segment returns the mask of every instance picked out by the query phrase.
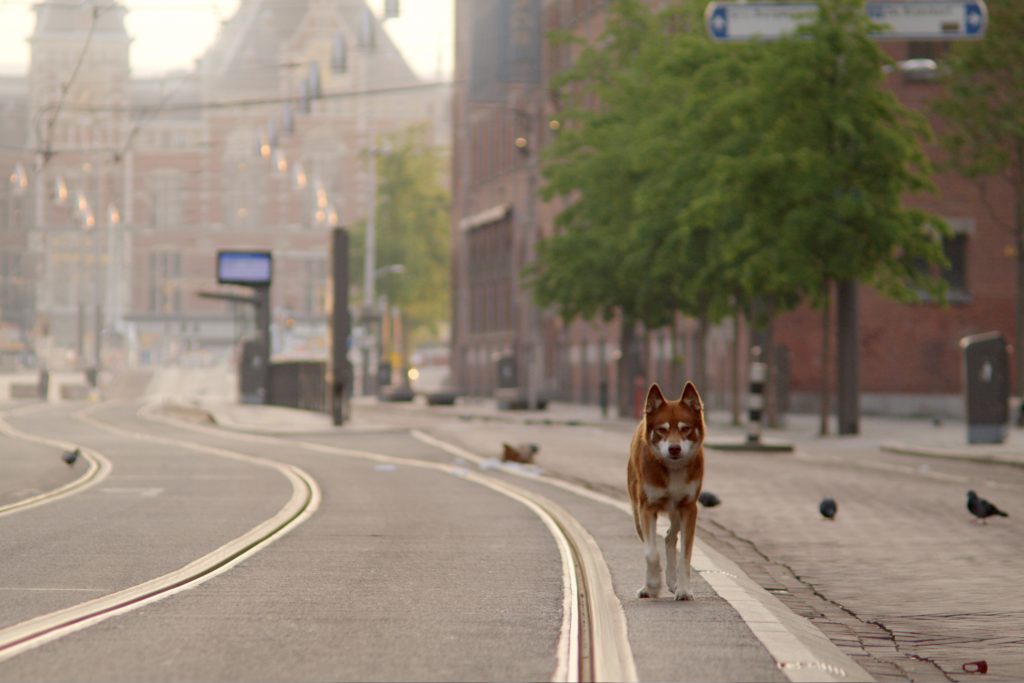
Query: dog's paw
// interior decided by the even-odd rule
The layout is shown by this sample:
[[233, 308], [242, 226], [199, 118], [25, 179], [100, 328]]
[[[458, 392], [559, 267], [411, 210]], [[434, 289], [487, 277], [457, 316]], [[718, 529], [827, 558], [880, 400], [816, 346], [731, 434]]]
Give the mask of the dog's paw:
[[638, 590], [636, 594], [638, 598], [644, 599], [651, 598], [656, 598], [661, 590], [657, 588], [652, 588], [645, 585]]
[[694, 600], [693, 594], [688, 590], [679, 589], [673, 591], [674, 595], [674, 599], [678, 601], [690, 601]]

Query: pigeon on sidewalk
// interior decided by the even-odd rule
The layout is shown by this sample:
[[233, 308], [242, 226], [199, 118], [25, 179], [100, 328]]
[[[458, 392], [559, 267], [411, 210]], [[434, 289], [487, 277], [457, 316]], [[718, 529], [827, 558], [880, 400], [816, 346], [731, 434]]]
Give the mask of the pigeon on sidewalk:
[[69, 466], [73, 466], [79, 456], [80, 456], [81, 452], [80, 448], [76, 447], [74, 450], [68, 451], [63, 452], [62, 457], [63, 461]]
[[982, 523], [986, 523], [985, 519], [993, 515], [1007, 517], [1008, 514], [1000, 510], [993, 504], [987, 500], [978, 496], [974, 490], [967, 491], [967, 509], [977, 518], [982, 520]]
[[532, 463], [535, 455], [539, 450], [539, 445], [532, 443], [528, 443], [518, 444], [514, 446], [507, 443], [503, 443], [503, 447], [502, 462], [515, 462], [527, 464]]
[[832, 497], [824, 497], [819, 504], [819, 511], [826, 519], [834, 519], [837, 512], [837, 503]]
[[713, 493], [709, 491], [703, 491], [699, 496], [698, 501], [705, 507], [714, 507], [720, 504], [721, 500]]

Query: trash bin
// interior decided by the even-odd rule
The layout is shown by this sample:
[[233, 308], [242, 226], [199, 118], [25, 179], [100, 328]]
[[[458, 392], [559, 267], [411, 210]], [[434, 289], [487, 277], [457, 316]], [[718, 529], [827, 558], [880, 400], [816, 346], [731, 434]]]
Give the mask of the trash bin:
[[514, 388], [518, 386], [516, 359], [514, 355], [502, 355], [497, 362], [497, 384], [498, 388]]
[[390, 362], [385, 361], [381, 361], [378, 365], [377, 377], [378, 387], [386, 387], [391, 385], [392, 377], [392, 366]]
[[1009, 363], [1007, 343], [1002, 334], [997, 331], [962, 337], [960, 344], [964, 351], [964, 384], [968, 437], [968, 443], [1002, 443], [1006, 440], [1009, 417]]

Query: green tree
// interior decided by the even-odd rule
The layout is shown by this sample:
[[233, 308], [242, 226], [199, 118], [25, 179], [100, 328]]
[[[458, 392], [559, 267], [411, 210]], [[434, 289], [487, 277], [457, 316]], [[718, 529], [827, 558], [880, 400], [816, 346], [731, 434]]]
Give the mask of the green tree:
[[[758, 59], [751, 61], [750, 87], [741, 88], [729, 103], [735, 119], [756, 132], [757, 141], [719, 158], [702, 182], [702, 199], [691, 208], [695, 217], [709, 212], [738, 212], [739, 225], [724, 248], [748, 297], [759, 294], [768, 316], [804, 300], [827, 307], [833, 283], [838, 285], [840, 309], [853, 304], [847, 297], [858, 281], [871, 284], [886, 295], [906, 302], [918, 299], [921, 289], [941, 298], [944, 286], [924, 266], [945, 263], [940, 239], [947, 229], [938, 217], [903, 204], [905, 195], [932, 190], [930, 165], [920, 146], [930, 133], [924, 118], [904, 108], [884, 86], [882, 66], [889, 61], [869, 36], [873, 25], [866, 19], [862, 0], [819, 0], [817, 19], [794, 36], [765, 45]], [[852, 424], [840, 424], [840, 431], [857, 431], [855, 409]]]
[[989, 26], [983, 41], [956, 44], [949, 52], [944, 64], [948, 71], [945, 79], [946, 97], [935, 106], [947, 125], [947, 132], [941, 137], [953, 167], [968, 177], [977, 180], [984, 192], [988, 180], [1002, 181], [1009, 187], [1014, 198], [1013, 216], [1006, 228], [1013, 233], [1017, 263], [1016, 316], [1014, 343], [1017, 385], [1017, 393], [1024, 397], [1024, 259], [1024, 4], [1016, 0], [988, 0]]
[[[450, 319], [450, 269], [449, 265], [450, 205], [448, 193], [444, 186], [443, 165], [445, 161], [440, 152], [428, 144], [428, 132], [425, 127], [416, 126], [384, 138], [376, 160], [376, 264], [378, 269], [400, 263], [403, 272], [382, 273], [376, 284], [378, 295], [385, 296], [389, 305], [399, 307], [405, 328], [406, 353], [413, 342], [437, 337], [439, 323]], [[365, 223], [359, 223], [351, 241], [350, 262], [353, 282], [362, 283], [365, 248]]]
[[559, 116], [564, 124], [557, 140], [544, 151], [543, 173], [547, 183], [543, 193], [546, 199], [562, 197], [567, 203], [556, 219], [556, 235], [538, 243], [537, 261], [525, 274], [540, 306], [556, 306], [563, 319], [600, 317], [609, 322], [618, 313], [621, 317], [618, 405], [620, 412], [628, 410], [629, 382], [636, 369], [635, 323], [643, 317], [634, 277], [623, 266], [623, 254], [629, 253], [628, 235], [636, 214], [632, 189], [649, 170], [634, 145], [635, 104], [648, 98], [642, 81], [635, 76], [640, 53], [660, 37], [650, 11], [639, 0], [616, 0], [609, 14], [609, 24], [598, 45], [584, 45], [576, 63], [552, 83], [563, 105]]

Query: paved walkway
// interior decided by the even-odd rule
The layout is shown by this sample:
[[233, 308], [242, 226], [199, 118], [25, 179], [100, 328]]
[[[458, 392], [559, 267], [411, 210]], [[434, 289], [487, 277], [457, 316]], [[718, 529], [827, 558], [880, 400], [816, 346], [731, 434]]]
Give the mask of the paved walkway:
[[[788, 443], [803, 451], [814, 451], [826, 447], [832, 452], [884, 451], [967, 461], [985, 461], [1024, 466], [1024, 429], [1010, 426], [1003, 444], [968, 444], [966, 423], [950, 419], [935, 424], [932, 420], [862, 416], [860, 435], [836, 436], [834, 425], [830, 436], [818, 436], [819, 418], [813, 414], [788, 415], [784, 429], [765, 429], [763, 441], [768, 444]], [[589, 426], [631, 433], [637, 424], [633, 418], [603, 417], [598, 407], [553, 402], [543, 411], [499, 410], [493, 400], [461, 400], [454, 406], [427, 406], [420, 398], [411, 404], [393, 403], [385, 404], [389, 410], [413, 410], [470, 421], [499, 422], [512, 424]], [[326, 415], [271, 406], [242, 406], [224, 401], [222, 397], [199, 396], [192, 403], [209, 409], [221, 426], [285, 433], [304, 433], [334, 429], [331, 419]], [[728, 413], [711, 411], [707, 417], [711, 447], [716, 443], [732, 445], [744, 443], [746, 427], [733, 425]], [[359, 397], [353, 403], [352, 419], [344, 426], [346, 430], [370, 430], [383, 428], [387, 422], [374, 419], [376, 399]]]

